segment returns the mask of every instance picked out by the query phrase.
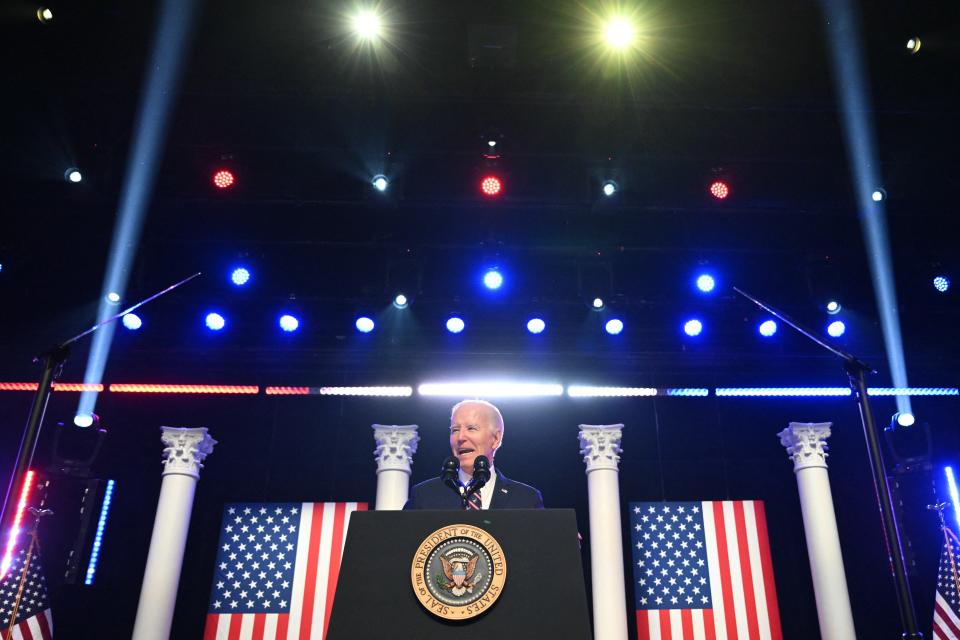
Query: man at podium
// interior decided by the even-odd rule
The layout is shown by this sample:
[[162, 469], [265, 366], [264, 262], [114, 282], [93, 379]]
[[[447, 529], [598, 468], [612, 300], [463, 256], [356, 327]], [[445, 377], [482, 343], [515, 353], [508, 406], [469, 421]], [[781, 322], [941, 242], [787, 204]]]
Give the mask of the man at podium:
[[542, 496], [536, 488], [509, 479], [494, 467], [494, 454], [503, 445], [504, 423], [501, 413], [495, 405], [482, 400], [464, 400], [454, 406], [451, 413], [450, 444], [452, 455], [459, 463], [459, 480], [466, 487], [473, 478], [475, 460], [482, 455], [489, 460], [490, 478], [480, 490], [470, 495], [465, 507], [462, 498], [438, 477], [423, 482], [412, 487], [405, 509], [543, 509]]

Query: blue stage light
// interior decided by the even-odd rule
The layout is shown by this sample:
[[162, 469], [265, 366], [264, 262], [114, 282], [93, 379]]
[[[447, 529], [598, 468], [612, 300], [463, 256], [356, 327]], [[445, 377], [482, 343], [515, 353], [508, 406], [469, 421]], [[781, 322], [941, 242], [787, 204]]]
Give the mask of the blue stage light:
[[110, 304], [119, 304], [121, 297], [119, 293], [112, 291], [106, 295], [106, 301]]
[[122, 318], [122, 322], [123, 326], [129, 330], [135, 331], [140, 329], [142, 326], [142, 322], [141, 318], [137, 315], [133, 313], [126, 313]]
[[530, 333], [534, 334], [538, 334], [542, 333], [546, 328], [545, 321], [539, 318], [534, 318], [529, 320], [527, 324], [527, 329]]
[[759, 325], [758, 330], [762, 337], [771, 337], [776, 334], [778, 328], [777, 323], [773, 320], [768, 319], [764, 321]]
[[115, 480], [108, 480], [98, 522], [94, 542], [92, 547], [85, 578], [84, 584], [88, 586], [93, 584], [97, 566], [102, 547], [105, 528], [108, 517], [115, 485]]
[[381, 174], [376, 176], [372, 179], [371, 183], [376, 190], [380, 192], [385, 192], [389, 185], [389, 181], [386, 176]]
[[231, 274], [231, 280], [234, 285], [239, 287], [245, 285], [249, 282], [251, 275], [250, 271], [244, 267], [238, 267], [233, 270]]
[[70, 168], [65, 171], [64, 177], [67, 181], [73, 183], [80, 183], [82, 180], [82, 175], [80, 171], [76, 168]]
[[295, 332], [299, 327], [300, 322], [295, 316], [288, 314], [284, 314], [279, 319], [279, 327], [285, 332]]
[[616, 182], [611, 180], [608, 180], [603, 183], [602, 188], [603, 194], [608, 197], [612, 196], [618, 191], [618, 186]]
[[403, 309], [407, 307], [409, 303], [408, 297], [401, 293], [396, 295], [393, 302], [393, 306], [399, 309]]
[[484, 284], [488, 289], [495, 290], [500, 288], [503, 283], [503, 276], [495, 269], [491, 269], [484, 274], [483, 279]]
[[621, 333], [624, 327], [624, 323], [619, 319], [615, 318], [608, 321], [605, 325], [605, 329], [608, 334], [613, 335], [617, 335]]
[[948, 277], [940, 275], [935, 277], [933, 281], [933, 285], [937, 291], [943, 293], [949, 290], [950, 285], [950, 281]]
[[225, 326], [226, 322], [224, 317], [218, 313], [212, 312], [207, 314], [205, 321], [207, 328], [213, 331], [221, 331]]
[[702, 333], [703, 327], [702, 322], [698, 319], [691, 319], [686, 321], [683, 327], [684, 332], [689, 336], [694, 337], [698, 336]]
[[86, 428], [92, 426], [95, 420], [93, 414], [85, 413], [79, 413], [75, 415], [74, 420], [75, 425], [82, 428]]
[[840, 303], [835, 300], [830, 300], [826, 305], [826, 309], [829, 315], [834, 315], [840, 312], [842, 308]]
[[599, 311], [603, 309], [605, 305], [604, 301], [598, 297], [592, 301], [592, 308]]
[[845, 332], [846, 328], [844, 322], [838, 320], [828, 324], [827, 331], [830, 336], [836, 338], [842, 336]]
[[696, 286], [701, 292], [708, 293], [712, 292], [715, 288], [715, 280], [713, 276], [709, 274], [701, 274], [696, 279]]
[[447, 319], [446, 326], [447, 330], [451, 333], [458, 334], [464, 330], [465, 326], [465, 322], [460, 318], [455, 316]]
[[[915, 417], [912, 413], [906, 412], [896, 412], [893, 417], [892, 422], [901, 427], [908, 427], [912, 426], [915, 422]], [[869, 389], [868, 394], [869, 396]]]
[[369, 333], [373, 331], [375, 327], [374, 321], [370, 318], [365, 316], [361, 316], [356, 320], [355, 325], [358, 331], [365, 333]]

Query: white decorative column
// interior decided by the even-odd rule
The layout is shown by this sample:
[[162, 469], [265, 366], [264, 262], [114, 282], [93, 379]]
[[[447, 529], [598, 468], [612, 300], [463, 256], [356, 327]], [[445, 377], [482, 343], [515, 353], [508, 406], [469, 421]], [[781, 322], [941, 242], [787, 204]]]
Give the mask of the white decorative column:
[[856, 638], [852, 615], [826, 462], [827, 448], [826, 439], [830, 436], [832, 423], [803, 423], [791, 422], [788, 427], [778, 434], [782, 445], [786, 448], [796, 474], [821, 635], [823, 640], [851, 640]]
[[588, 487], [594, 640], [625, 640], [628, 636], [620, 506], [618, 465], [623, 424], [603, 425], [581, 425], [579, 429], [580, 453], [584, 456]]
[[413, 455], [416, 451], [419, 438], [417, 425], [385, 425], [373, 424], [376, 447], [374, 453], [377, 463], [377, 486], [375, 510], [401, 510], [408, 499], [410, 474]]
[[132, 637], [133, 640], [165, 640], [169, 638], [195, 490], [203, 460], [211, 453], [216, 442], [207, 432], [207, 428], [185, 428], [161, 427], [164, 459], [164, 471], [154, 525]]

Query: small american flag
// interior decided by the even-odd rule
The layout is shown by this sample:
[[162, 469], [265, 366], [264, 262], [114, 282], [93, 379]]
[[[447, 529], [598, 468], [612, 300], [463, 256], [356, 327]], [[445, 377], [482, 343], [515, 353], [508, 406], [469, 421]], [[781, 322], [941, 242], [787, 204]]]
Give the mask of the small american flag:
[[342, 502], [338, 503], [246, 503], [225, 505], [213, 583], [203, 639], [300, 640], [324, 638], [331, 613], [350, 512], [367, 509], [367, 503]]
[[755, 638], [777, 640], [782, 638], [763, 503], [758, 501], [706, 501], [702, 502], [638, 502], [630, 504], [636, 617], [639, 639], [700, 640]]
[[932, 637], [936, 640], [960, 640], [960, 575], [960, 542], [954, 532], [944, 525], [944, 543], [939, 566], [933, 620]]
[[[0, 637], [6, 640], [50, 640], [53, 636], [53, 624], [45, 578], [42, 571], [38, 546], [34, 545], [25, 581], [23, 581], [23, 572], [27, 549], [21, 549], [13, 555], [10, 567], [0, 584], [0, 607], [2, 607]], [[17, 595], [20, 591], [22, 580], [23, 588], [11, 635], [11, 619]]]

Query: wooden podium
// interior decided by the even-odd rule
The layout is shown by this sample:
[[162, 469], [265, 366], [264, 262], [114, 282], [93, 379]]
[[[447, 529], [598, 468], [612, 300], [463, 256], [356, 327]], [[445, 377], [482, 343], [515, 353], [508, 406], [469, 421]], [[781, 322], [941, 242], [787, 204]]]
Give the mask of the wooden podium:
[[[412, 511], [356, 512], [352, 514], [327, 636], [328, 640], [444, 639], [541, 638], [589, 639], [591, 634], [574, 510]], [[466, 620], [447, 620], [430, 613], [418, 600], [411, 581], [414, 559], [426, 538], [438, 529], [457, 524], [469, 525], [486, 531], [498, 541], [506, 566], [506, 578], [497, 600], [480, 615]]]

